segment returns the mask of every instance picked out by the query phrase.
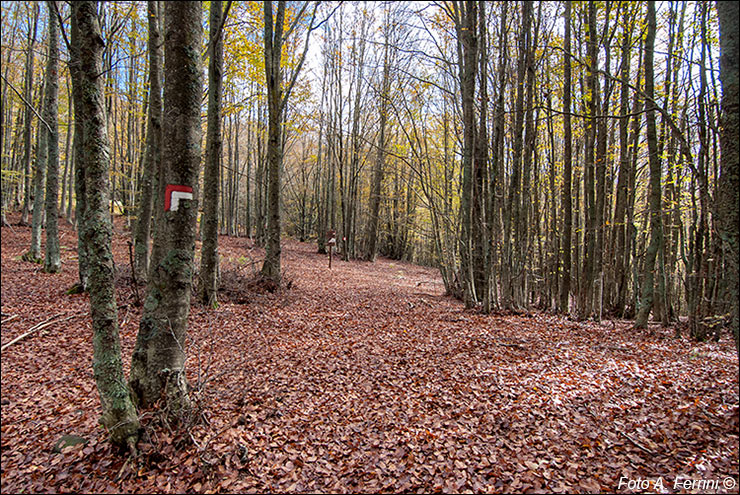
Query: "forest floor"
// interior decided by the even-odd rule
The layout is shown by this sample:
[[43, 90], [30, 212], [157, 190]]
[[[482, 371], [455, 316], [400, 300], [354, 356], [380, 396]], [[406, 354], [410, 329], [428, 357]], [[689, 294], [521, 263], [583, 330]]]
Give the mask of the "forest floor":
[[[97, 422], [101, 406], [92, 375], [91, 325], [87, 295], [65, 295], [76, 280], [76, 236], [68, 225], [61, 228], [63, 272], [55, 275], [43, 273], [40, 266], [19, 260], [30, 244], [29, 227], [2, 227], [2, 346], [52, 316], [57, 322], [2, 350], [1, 492], [136, 492], [140, 493], [213, 492], [617, 492], [644, 491], [709, 492], [738, 493], [738, 355], [726, 335], [719, 342], [699, 343], [673, 337], [674, 329], [633, 330], [629, 321], [577, 322], [547, 313], [484, 315], [464, 309], [461, 303], [446, 296], [437, 270], [381, 258], [375, 263], [334, 261], [331, 271], [313, 245], [285, 240], [282, 261], [291, 287], [271, 294], [250, 283], [264, 253], [245, 238], [220, 238], [223, 286], [217, 310], [192, 304], [187, 346], [187, 371], [199, 420], [187, 431], [155, 428], [158, 413], [143, 413], [139, 458], [129, 459], [113, 450]], [[117, 218], [114, 246], [123, 355], [127, 374], [141, 313], [132, 290], [126, 232]], [[53, 446], [64, 435], [79, 435], [88, 442], [54, 453]]]

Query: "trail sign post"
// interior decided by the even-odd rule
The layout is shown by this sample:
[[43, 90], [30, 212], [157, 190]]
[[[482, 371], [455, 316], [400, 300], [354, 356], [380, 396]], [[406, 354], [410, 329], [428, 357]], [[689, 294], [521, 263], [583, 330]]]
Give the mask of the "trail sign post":
[[329, 267], [331, 270], [332, 259], [332, 255], [333, 249], [336, 244], [336, 234], [335, 230], [329, 230], [327, 233], [327, 243], [329, 247]]

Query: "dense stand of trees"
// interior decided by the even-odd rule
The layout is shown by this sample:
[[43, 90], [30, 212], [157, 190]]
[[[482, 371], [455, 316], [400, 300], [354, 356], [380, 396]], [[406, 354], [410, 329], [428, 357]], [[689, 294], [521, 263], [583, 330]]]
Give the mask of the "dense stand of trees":
[[[210, 2], [208, 32], [201, 2], [47, 2], [46, 7], [17, 1], [2, 5], [2, 213], [20, 211], [22, 224], [31, 221], [32, 239], [26, 259], [59, 271], [58, 216], [78, 226], [79, 289], [90, 289], [95, 336], [95, 372], [107, 427], [116, 443], [134, 445], [137, 425], [134, 404], [148, 408], [164, 396], [171, 414], [189, 407], [183, 367], [191, 289], [195, 283], [205, 304], [217, 305], [219, 234], [250, 237], [267, 251], [260, 275], [274, 288], [282, 283], [281, 236], [317, 242], [318, 252], [327, 252], [326, 232], [335, 231], [342, 260], [373, 260], [379, 255], [438, 266], [448, 293], [483, 311], [542, 309], [584, 318], [633, 318], [644, 328], [652, 318], [698, 339], [717, 338], [726, 327], [738, 332], [738, 199], [737, 6], [731, 2], [517, 2], [453, 1], [422, 7], [412, 3], [326, 2]], [[124, 215], [135, 245], [134, 273], [148, 293], [131, 369], [131, 399], [123, 384], [110, 247], [111, 215]], [[202, 243], [200, 271], [194, 261], [199, 214]], [[46, 234], [45, 255], [40, 254], [42, 226]]]

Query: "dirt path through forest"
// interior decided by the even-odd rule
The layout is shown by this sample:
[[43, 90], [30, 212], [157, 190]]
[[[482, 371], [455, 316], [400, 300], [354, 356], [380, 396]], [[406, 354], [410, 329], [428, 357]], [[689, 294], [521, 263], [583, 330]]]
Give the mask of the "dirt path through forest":
[[[2, 491], [148, 492], [265, 491], [289, 492], [466, 491], [617, 491], [620, 477], [662, 480], [669, 489], [677, 476], [695, 479], [738, 479], [738, 361], [731, 341], [698, 344], [671, 338], [673, 330], [652, 328], [653, 333], [629, 330], [629, 322], [575, 322], [549, 314], [483, 316], [445, 296], [438, 271], [384, 258], [374, 263], [334, 261], [331, 271], [312, 245], [285, 240], [283, 251], [288, 289], [269, 294], [250, 284], [263, 253], [247, 240], [220, 237], [223, 287], [216, 310], [192, 304], [188, 345], [188, 378], [204, 419], [187, 433], [152, 429], [153, 414], [146, 413], [140, 459], [132, 463], [113, 453], [96, 423], [99, 405], [92, 374], [87, 296], [64, 294], [76, 279], [76, 236], [69, 227], [62, 227], [63, 273], [52, 276], [19, 259], [31, 240], [28, 227], [2, 227], [2, 345], [54, 315], [79, 317], [44, 329], [2, 351]], [[141, 312], [134, 304], [123, 224], [118, 220], [114, 246], [124, 363], [127, 369]], [[64, 434], [82, 435], [89, 443], [54, 454], [52, 445]]]

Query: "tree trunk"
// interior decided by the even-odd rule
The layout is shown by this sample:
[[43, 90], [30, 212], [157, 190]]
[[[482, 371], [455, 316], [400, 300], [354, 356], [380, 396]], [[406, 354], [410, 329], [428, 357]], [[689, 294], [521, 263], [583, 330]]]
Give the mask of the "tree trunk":
[[[80, 116], [84, 114], [82, 104], [83, 95], [82, 90], [83, 85], [80, 61], [79, 45], [71, 42], [69, 70], [72, 83], [72, 93], [75, 118], [74, 125], [73, 157], [74, 167], [74, 180], [76, 204], [75, 209], [75, 221], [78, 232], [77, 250], [78, 254], [78, 282], [70, 291], [75, 292], [84, 292], [88, 290], [89, 274], [89, 257], [86, 244], [82, 235], [85, 224], [87, 199], [86, 198], [87, 191], [85, 179], [83, 123]], [[71, 25], [71, 37], [78, 40], [80, 36], [75, 14], [73, 15]]]
[[[501, 217], [501, 205], [503, 196], [504, 172], [504, 140], [506, 116], [505, 109], [506, 70], [508, 65], [507, 42], [508, 35], [507, 22], [508, 2], [501, 2], [499, 41], [498, 94], [493, 115], [493, 133], [491, 147], [491, 164], [489, 176], [489, 223], [488, 264], [489, 277], [487, 298], [484, 302], [484, 311], [489, 312], [500, 307], [499, 291], [502, 280], [503, 271], [496, 268], [502, 265], [501, 232], [503, 231]], [[447, 174], [449, 159], [449, 127], [445, 101], [444, 118], [445, 197], [444, 218], [449, 218], [451, 207], [452, 196], [449, 192], [450, 180]]]
[[477, 301], [474, 282], [472, 241], [473, 237], [472, 224], [474, 220], [472, 216], [473, 196], [473, 165], [476, 128], [475, 117], [475, 86], [478, 63], [477, 2], [458, 2], [456, 6], [459, 13], [456, 22], [458, 45], [458, 60], [463, 119], [462, 167], [462, 187], [460, 205], [460, 216], [461, 230], [460, 253], [461, 264], [459, 277], [463, 287], [463, 296], [466, 307], [473, 307]]
[[282, 164], [282, 131], [281, 127], [282, 73], [280, 64], [283, 37], [283, 24], [285, 8], [285, 1], [278, 2], [277, 15], [273, 20], [272, 5], [271, 0], [266, 0], [264, 4], [265, 26], [264, 30], [265, 54], [265, 68], [268, 99], [267, 183], [267, 202], [269, 206], [265, 243], [266, 253], [261, 273], [264, 278], [279, 286], [281, 278], [281, 250], [280, 239], [281, 235], [280, 200], [280, 180]]
[[647, 250], [644, 271], [644, 277], [639, 312], [636, 319], [635, 328], [646, 328], [654, 300], [654, 273], [657, 254], [662, 247], [663, 239], [661, 199], [661, 176], [660, 159], [658, 155], [656, 122], [655, 117], [655, 103], [652, 99], [654, 94], [653, 55], [656, 25], [654, 1], [648, 1], [648, 7], [647, 22], [648, 26], [645, 44], [645, 92], [649, 99], [646, 103], [648, 157], [650, 170], [650, 242]]
[[[222, 1], [215, 0], [211, 2], [210, 23], [209, 99], [206, 144], [206, 156], [204, 176], [203, 209], [204, 207], [201, 258], [199, 297], [202, 303], [215, 308], [217, 304], [218, 274], [218, 247], [219, 171], [221, 167], [222, 142], [221, 127], [222, 74], [223, 62], [223, 37], [220, 33], [222, 13]], [[233, 206], [234, 199], [230, 198]], [[232, 208], [232, 214], [236, 210]]]
[[514, 309], [523, 304], [523, 293], [522, 295], [524, 272], [523, 265], [525, 261], [519, 257], [522, 252], [518, 245], [522, 240], [522, 224], [520, 220], [522, 200], [522, 157], [524, 149], [524, 134], [523, 130], [525, 115], [524, 101], [526, 72], [529, 48], [527, 42], [531, 24], [531, 17], [532, 6], [530, 0], [522, 3], [522, 25], [518, 38], [517, 83], [514, 116], [512, 169], [506, 207], [504, 215], [504, 258], [502, 262], [503, 269], [504, 304], [507, 309]]
[[473, 282], [475, 287], [476, 303], [482, 303], [488, 299], [488, 278], [486, 240], [489, 235], [486, 214], [486, 206], [487, 196], [486, 191], [489, 149], [487, 121], [488, 115], [488, 57], [485, 2], [480, 1], [478, 5], [478, 43], [479, 83], [480, 89], [478, 97], [480, 102], [478, 113], [478, 125], [475, 136], [472, 187], [472, 204], [471, 245]]
[[65, 212], [65, 204], [67, 197], [72, 195], [71, 186], [71, 181], [67, 180], [71, 177], [70, 168], [72, 151], [71, 147], [73, 132], [73, 99], [71, 96], [71, 90], [69, 82], [67, 78], [68, 109], [67, 114], [67, 126], [65, 140], [65, 150], [64, 171], [62, 181], [62, 190], [60, 206], [60, 213], [65, 214], [65, 218], [69, 223], [70, 217]]
[[58, 24], [55, 4], [52, 0], [47, 3], [49, 14], [49, 54], [47, 63], [46, 88], [44, 111], [45, 119], [50, 127], [47, 142], [47, 174], [45, 200], [46, 234], [44, 271], [48, 273], [57, 273], [61, 268], [58, 228], [59, 197], [58, 197], [59, 183], [58, 109], [58, 65], [59, 55]]
[[579, 318], [584, 319], [592, 315], [594, 273], [595, 269], [596, 247], [597, 212], [596, 203], [594, 149], [596, 133], [596, 124], [595, 117], [597, 109], [597, 102], [596, 93], [598, 89], [597, 82], [598, 60], [598, 49], [596, 27], [596, 11], [594, 1], [588, 2], [587, 55], [588, 72], [587, 83], [588, 96], [584, 99], [588, 117], [586, 121], [585, 138], [584, 173], [584, 195], [586, 214], [586, 222], [584, 248], [584, 265], [580, 288], [578, 314]]
[[95, 2], [73, 2], [72, 31], [72, 66], [79, 71], [79, 91], [75, 94], [81, 98], [76, 106], [78, 123], [84, 130], [81, 135], [83, 155], [78, 155], [86, 184], [86, 209], [84, 221], [80, 222], [80, 237], [84, 239], [89, 254], [90, 272], [90, 299], [93, 324], [93, 370], [103, 410], [101, 422], [109, 431], [113, 443], [133, 447], [137, 439], [139, 423], [125, 380], [122, 366], [114, 282], [113, 258], [111, 248], [112, 226], [107, 211], [109, 196], [109, 158], [107, 129], [104, 115], [101, 59], [103, 44]]
[[41, 241], [42, 219], [45, 193], [46, 171], [46, 167], [48, 148], [48, 128], [41, 122], [37, 132], [36, 156], [34, 169], [33, 188], [33, 201], [31, 235], [31, 245], [29, 251], [24, 255], [24, 259], [36, 263], [42, 263], [41, 250]]
[[379, 98], [380, 102], [380, 116], [377, 153], [373, 170], [369, 203], [369, 214], [366, 232], [366, 241], [364, 257], [366, 261], [375, 261], [377, 254], [377, 240], [379, 220], [379, 213], [381, 198], [381, 190], [385, 165], [386, 143], [386, 127], [389, 108], [388, 101], [390, 94], [390, 31], [392, 27], [389, 18], [390, 13], [386, 12], [386, 19], [383, 27], [385, 36], [384, 49], [383, 73]]
[[[160, 13], [160, 5], [158, 0], [148, 0], [147, 5], [148, 28], [149, 36], [148, 43], [149, 65], [149, 88], [148, 119], [146, 142], [146, 152], [142, 177], [141, 194], [134, 240], [134, 249], [135, 255], [134, 264], [137, 280], [147, 282], [149, 266], [149, 248], [153, 208], [155, 182], [161, 165], [162, 117], [161, 76], [162, 50], [162, 42], [159, 25]], [[161, 189], [157, 183], [157, 191]]]
[[738, 207], [740, 186], [738, 163], [739, 159], [738, 148], [740, 144], [740, 120], [738, 116], [738, 38], [737, 27], [740, 22], [737, 2], [717, 2], [720, 30], [720, 77], [723, 93], [721, 104], [722, 114], [720, 139], [721, 153], [721, 172], [718, 188], [719, 233], [722, 249], [725, 254], [726, 265], [723, 276], [726, 293], [726, 303], [730, 309], [730, 328], [734, 336], [739, 354], [740, 348], [738, 309], [738, 273], [739, 247], [738, 226], [740, 222]]
[[[27, 225], [31, 206], [31, 174], [32, 134], [32, 124], [33, 114], [30, 107], [26, 106], [24, 113], [24, 199], [21, 220], [21, 225]], [[32, 101], [33, 76], [35, 56], [34, 50], [36, 39], [39, 14], [38, 3], [34, 2], [31, 5], [35, 13], [33, 27], [31, 30], [29, 22], [28, 47], [26, 57], [24, 96], [28, 103]]]
[[200, 64], [202, 7], [199, 1], [165, 3], [165, 74], [163, 119], [162, 184], [166, 184], [165, 206], [161, 220], [156, 226], [154, 246], [162, 254], [157, 265], [153, 265], [150, 271], [147, 296], [132, 361], [130, 382], [137, 404], [145, 409], [163, 398], [171, 420], [182, 419], [183, 410], [189, 408], [185, 370], [185, 345], [192, 285], [198, 199], [198, 181], [201, 153], [201, 133], [200, 114], [202, 83]]
[[[626, 217], [630, 160], [628, 143], [629, 109], [629, 87], [625, 84], [621, 84], [620, 94], [619, 147], [619, 166], [615, 204], [614, 225], [614, 273], [615, 297], [610, 306], [616, 315], [621, 316], [624, 311], [626, 299], [627, 269], [625, 255], [628, 236]], [[623, 26], [621, 52], [621, 78], [629, 81], [631, 55], [630, 50], [632, 39], [631, 21], [628, 8], [623, 11]]]

